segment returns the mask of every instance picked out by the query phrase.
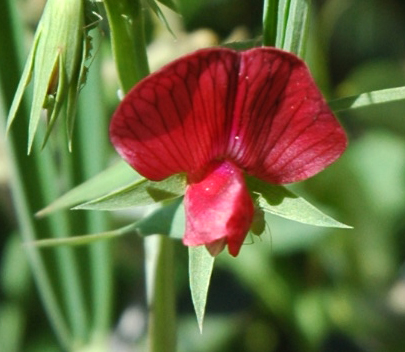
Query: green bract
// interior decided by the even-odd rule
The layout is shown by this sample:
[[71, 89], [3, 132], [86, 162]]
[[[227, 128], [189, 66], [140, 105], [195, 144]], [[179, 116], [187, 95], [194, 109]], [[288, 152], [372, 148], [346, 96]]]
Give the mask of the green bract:
[[33, 77], [34, 90], [30, 115], [28, 138], [28, 153], [30, 153], [41, 115], [42, 109], [46, 110], [48, 123], [45, 137], [43, 142], [44, 146], [53, 126], [63, 107], [66, 107], [66, 116], [69, 144], [70, 149], [77, 99], [79, 90], [84, 80], [86, 69], [84, 62], [89, 55], [90, 44], [87, 36], [83, 0], [48, 0], [45, 7], [44, 12], [37, 29], [32, 47], [30, 52], [9, 113], [7, 124], [8, 130], [16, 116], [25, 89]]

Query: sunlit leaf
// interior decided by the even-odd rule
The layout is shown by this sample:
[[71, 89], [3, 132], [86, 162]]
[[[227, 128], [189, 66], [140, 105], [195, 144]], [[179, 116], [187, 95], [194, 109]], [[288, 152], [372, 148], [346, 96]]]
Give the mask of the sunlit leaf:
[[405, 100], [405, 86], [401, 86], [403, 87], [392, 88], [374, 91], [369, 92], [347, 97], [342, 98], [334, 100], [329, 103], [330, 108], [335, 111], [339, 111], [364, 107], [379, 104], [392, 102], [400, 100]]
[[292, 52], [302, 57], [304, 53], [305, 43], [307, 35], [308, 29], [308, 17], [311, 4], [311, 0], [290, 0], [285, 2], [286, 6], [285, 10], [286, 12], [288, 8], [288, 19], [286, 23], [285, 31], [285, 35], [283, 39], [283, 44], [282, 49]]
[[105, 196], [80, 205], [73, 209], [101, 210], [116, 210], [136, 206], [142, 206], [154, 204], [161, 201], [173, 199], [181, 196], [185, 193], [186, 180], [184, 175], [180, 174], [177, 174], [162, 181], [156, 182], [145, 179], [142, 179], [133, 183], [126, 187], [111, 193]]
[[82, 202], [87, 201], [93, 198], [101, 196], [119, 187], [121, 187], [129, 182], [141, 178], [138, 174], [124, 162], [121, 161], [83, 183], [72, 189], [53, 202], [43, 209], [37, 212], [36, 216], [41, 217], [49, 214], [57, 210], [65, 208], [70, 208]]
[[196, 247], [189, 247], [189, 275], [191, 295], [200, 331], [202, 333], [205, 310], [208, 292], [214, 261], [214, 257], [211, 256], [204, 246], [200, 246]]
[[257, 196], [257, 201], [259, 205], [264, 211], [292, 220], [311, 225], [325, 227], [350, 228], [350, 226], [340, 223], [322, 212], [304, 199], [296, 195], [282, 186], [269, 184], [265, 182], [248, 176], [247, 181], [249, 189]]
[[25, 65], [24, 70], [20, 79], [9, 113], [7, 120], [7, 131], [9, 130], [15, 118], [18, 109], [21, 102], [22, 97], [27, 86], [30, 82], [32, 77], [32, 73], [34, 62], [34, 58], [39, 39], [39, 30], [34, 39], [34, 43], [33, 44]]

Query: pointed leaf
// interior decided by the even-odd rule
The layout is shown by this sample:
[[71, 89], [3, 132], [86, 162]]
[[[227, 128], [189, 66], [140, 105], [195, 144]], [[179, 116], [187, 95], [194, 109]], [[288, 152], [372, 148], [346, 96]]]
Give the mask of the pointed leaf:
[[34, 63], [34, 59], [39, 40], [41, 32], [39, 28], [36, 34], [32, 47], [28, 57], [20, 80], [11, 106], [7, 120], [7, 131], [9, 130], [14, 120], [20, 104], [24, 92], [26, 88], [30, 82], [32, 78], [32, 72]]
[[57, 118], [62, 108], [63, 103], [67, 85], [66, 79], [67, 79], [64, 68], [63, 52], [58, 57], [58, 63], [56, 67], [60, 68], [59, 69], [58, 76], [58, 82], [56, 96], [55, 96], [53, 104], [51, 108], [47, 109], [50, 113], [48, 116], [48, 122], [46, 132], [42, 144], [42, 148], [44, 148], [49, 137], [52, 131]]
[[28, 154], [30, 154], [35, 136], [44, 106], [45, 100], [47, 96], [49, 87], [55, 73], [58, 72], [59, 56], [60, 56], [58, 52], [48, 52], [44, 56], [44, 40], [41, 39], [38, 48], [35, 60], [34, 74], [35, 78], [34, 83], [34, 91], [29, 123], [28, 136]]
[[115, 238], [135, 232], [136, 222], [126, 226], [115, 230], [103, 232], [98, 234], [89, 234], [85, 235], [68, 237], [60, 238], [53, 238], [37, 240], [35, 241], [26, 242], [23, 244], [27, 246], [46, 247], [69, 246], [87, 245], [99, 241], [103, 240], [107, 240]]
[[162, 11], [156, 3], [155, 0], [147, 0], [147, 2], [150, 7], [155, 14], [159, 19], [165, 26], [168, 31], [175, 37], [174, 33], [170, 27]]
[[65, 208], [69, 208], [80, 203], [102, 195], [117, 188], [122, 186], [135, 179], [140, 178], [140, 176], [124, 162], [120, 161], [114, 165], [90, 179], [72, 189], [66, 193], [49, 205], [36, 213], [36, 217], [41, 217], [49, 214], [55, 211]]
[[91, 44], [88, 44], [87, 39], [91, 40], [90, 36], [87, 37], [83, 38], [82, 55], [81, 60], [79, 64], [80, 69], [76, 71], [77, 77], [73, 77], [72, 81], [68, 89], [67, 107], [66, 114], [66, 125], [68, 141], [68, 145], [69, 151], [72, 151], [72, 145], [73, 131], [76, 113], [76, 110], [79, 93], [86, 80], [86, 76], [88, 69], [85, 64], [89, 54], [89, 48]]
[[282, 186], [269, 184], [263, 181], [251, 177], [247, 177], [247, 183], [249, 188], [257, 197], [258, 204], [262, 209], [264, 211], [292, 220], [311, 225], [323, 227], [347, 228], [351, 228], [351, 227], [337, 221], [323, 213], [304, 199], [296, 195]]
[[176, 4], [172, 1], [174, 0], [158, 0], [158, 2], [159, 2], [172, 10], [172, 11], [177, 12], [178, 12], [178, 10]]
[[205, 246], [200, 246], [196, 247], [189, 247], [189, 277], [191, 294], [200, 332], [202, 333], [206, 305], [209, 286], [214, 262], [214, 258], [208, 252]]
[[133, 183], [126, 187], [111, 193], [105, 196], [75, 207], [74, 209], [101, 210], [117, 210], [137, 206], [143, 206], [157, 203], [166, 200], [174, 199], [183, 195], [185, 191], [186, 184], [185, 175], [177, 174], [163, 181], [157, 182], [150, 181], [146, 179], [142, 179]]
[[329, 104], [332, 110], [337, 111], [341, 111], [351, 109], [355, 109], [368, 106], [386, 103], [393, 102], [400, 100], [405, 100], [405, 86], [399, 87], [386, 89], [373, 91], [352, 96], [342, 98], [330, 101]]

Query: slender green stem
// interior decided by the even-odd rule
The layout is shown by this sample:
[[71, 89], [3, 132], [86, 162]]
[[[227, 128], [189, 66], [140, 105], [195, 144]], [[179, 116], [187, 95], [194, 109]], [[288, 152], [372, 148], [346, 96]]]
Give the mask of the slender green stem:
[[[38, 223], [34, 222], [32, 215], [36, 207], [43, 201], [40, 184], [37, 172], [39, 168], [46, 167], [37, 156], [27, 158], [25, 143], [27, 132], [27, 123], [28, 111], [23, 103], [16, 122], [7, 139], [7, 147], [9, 166], [11, 173], [10, 183], [11, 187], [21, 234], [24, 241], [31, 241], [37, 238], [39, 233], [46, 231], [47, 227], [45, 223]], [[0, 73], [1, 90], [3, 95], [5, 108], [10, 108], [13, 97], [13, 93], [19, 79], [18, 74], [21, 70], [22, 62], [22, 50], [14, 44], [22, 42], [21, 24], [17, 15], [14, 0], [0, 2], [0, 18], [3, 33], [0, 37], [0, 65], [2, 69]], [[45, 309], [61, 345], [66, 349], [70, 348], [72, 340], [68, 326], [52, 286], [51, 280], [45, 267], [45, 263], [39, 252], [35, 247], [29, 246], [26, 250], [28, 259]], [[2, 131], [4, 131], [5, 121], [1, 120]], [[6, 116], [4, 112], [0, 116]]]
[[[162, 236], [150, 236], [145, 239], [146, 272], [147, 280], [147, 293], [149, 305], [149, 327], [148, 331], [149, 345], [149, 351], [165, 351], [170, 352], [175, 351], [175, 307], [173, 271], [173, 260], [171, 240]], [[111, 31], [113, 54], [115, 59], [122, 89], [126, 93], [137, 82], [149, 73], [144, 36], [144, 27], [143, 10], [140, 1], [123, 0], [118, 3], [113, 0], [104, 0]]]
[[116, 65], [121, 87], [125, 93], [129, 91], [133, 85], [149, 73], [149, 68], [147, 59], [145, 38], [144, 33], [144, 22], [143, 9], [140, 0], [124, 0], [120, 1], [112, 0], [105, 0], [104, 2], [110, 27], [113, 54]]
[[159, 235], [149, 236], [145, 242], [146, 264], [147, 290], [147, 296], [149, 317], [148, 334], [148, 352], [161, 352], [159, 351], [174, 352], [176, 349], [176, 339], [175, 308], [174, 272], [173, 263], [174, 259], [173, 254], [173, 244], [171, 239], [165, 236]]
[[265, 0], [263, 10], [263, 45], [268, 46], [275, 46], [276, 42], [277, 28], [278, 6], [279, 0]]
[[[80, 346], [86, 343], [88, 336], [88, 318], [83, 285], [80, 276], [80, 272], [75, 249], [70, 247], [63, 248], [55, 248], [51, 254], [54, 254], [56, 260], [58, 272], [58, 276], [55, 284], [61, 287], [60, 294], [64, 301], [71, 326], [73, 338], [73, 346]], [[38, 174], [42, 188], [43, 205], [48, 204], [59, 196], [57, 188], [53, 186], [61, 176], [51, 153], [45, 150], [40, 153], [38, 148], [35, 152], [39, 154], [38, 157], [42, 164], [47, 166], [38, 168]], [[50, 230], [49, 231], [50, 235], [55, 238], [62, 238], [71, 235], [76, 214], [66, 211], [60, 211], [47, 218]], [[67, 138], [58, 138], [57, 142], [55, 146], [62, 160], [70, 159], [71, 157], [67, 150]], [[66, 168], [63, 173], [65, 179], [67, 188], [72, 186], [72, 168]]]
[[[82, 91], [79, 106], [79, 111], [81, 118], [77, 122], [78, 144], [75, 149], [80, 155], [82, 174], [83, 179], [88, 179], [104, 169], [106, 165], [106, 148], [108, 144], [108, 126], [104, 107], [102, 103], [103, 99], [101, 76], [101, 57], [97, 53], [88, 74], [86, 85]], [[106, 338], [110, 322], [113, 285], [112, 280], [112, 266], [109, 241], [101, 241], [90, 246], [90, 266], [92, 283], [91, 287], [93, 317], [93, 339], [102, 341]], [[108, 224], [107, 215], [103, 212], [86, 211], [84, 214], [87, 221], [87, 233], [100, 233], [106, 231]], [[93, 46], [96, 51], [100, 44], [98, 31], [94, 31], [91, 35], [93, 39]]]

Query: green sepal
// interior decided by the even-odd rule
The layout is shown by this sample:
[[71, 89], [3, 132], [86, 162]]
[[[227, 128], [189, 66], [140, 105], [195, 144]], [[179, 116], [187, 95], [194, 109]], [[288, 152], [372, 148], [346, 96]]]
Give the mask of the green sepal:
[[130, 207], [151, 205], [159, 202], [176, 198], [184, 195], [186, 186], [186, 177], [182, 174], [177, 174], [162, 181], [156, 182], [145, 179], [142, 179], [100, 198], [79, 205], [73, 208], [75, 209], [98, 210], [109, 210], [109, 211], [122, 209]]
[[188, 247], [189, 257], [189, 280], [192, 300], [194, 307], [200, 332], [202, 333], [203, 327], [203, 323], [208, 293], [209, 286], [214, 264], [214, 257], [212, 257], [204, 246]]
[[351, 228], [351, 227], [335, 220], [322, 212], [303, 198], [295, 194], [284, 187], [279, 185], [274, 185], [257, 179], [247, 175], [246, 179], [249, 190], [250, 190], [255, 198], [258, 205], [263, 211], [305, 224], [322, 227], [347, 228]]

